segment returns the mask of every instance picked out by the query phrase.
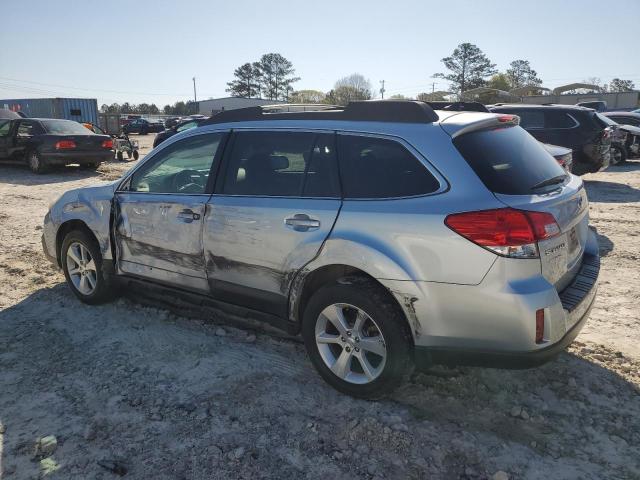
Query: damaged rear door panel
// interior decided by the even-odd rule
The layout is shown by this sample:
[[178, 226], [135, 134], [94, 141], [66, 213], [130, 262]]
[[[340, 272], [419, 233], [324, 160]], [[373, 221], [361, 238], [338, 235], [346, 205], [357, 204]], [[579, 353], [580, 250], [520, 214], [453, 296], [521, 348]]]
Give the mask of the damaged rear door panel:
[[316, 256], [332, 229], [341, 206], [335, 151], [335, 133], [319, 131], [247, 131], [236, 131], [230, 142], [215, 193], [210, 199], [204, 227], [204, 246], [207, 272], [212, 294], [217, 299], [283, 317], [287, 317], [289, 287], [296, 273]]

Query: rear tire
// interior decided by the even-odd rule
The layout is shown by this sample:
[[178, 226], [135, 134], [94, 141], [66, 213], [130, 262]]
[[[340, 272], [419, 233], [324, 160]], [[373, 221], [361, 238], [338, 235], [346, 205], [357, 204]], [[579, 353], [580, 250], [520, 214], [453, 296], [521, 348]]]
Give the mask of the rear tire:
[[83, 230], [73, 230], [64, 237], [61, 249], [61, 262], [66, 280], [74, 295], [84, 303], [94, 305], [104, 303], [113, 299], [117, 293], [113, 280], [110, 276], [104, 274], [103, 267], [103, 262], [98, 243], [93, 236]]
[[[340, 392], [359, 398], [377, 398], [392, 391], [405, 381], [413, 370], [413, 344], [411, 332], [401, 309], [387, 291], [373, 281], [363, 277], [346, 277], [333, 284], [322, 287], [311, 297], [304, 311], [302, 326], [302, 334], [307, 351], [313, 365], [326, 382]], [[341, 329], [335, 326], [341, 324]]]
[[117, 160], [121, 162], [125, 160], [124, 159], [123, 152], [122, 151], [118, 151], [116, 154], [116, 156]]
[[26, 153], [25, 157], [29, 168], [33, 173], [38, 174], [44, 173], [46, 170], [46, 163], [42, 159], [39, 153], [35, 150], [31, 150]]
[[133, 157], [135, 161], [136, 159], [136, 162], [139, 158], [139, 154], [137, 150], [134, 150], [133, 153]]

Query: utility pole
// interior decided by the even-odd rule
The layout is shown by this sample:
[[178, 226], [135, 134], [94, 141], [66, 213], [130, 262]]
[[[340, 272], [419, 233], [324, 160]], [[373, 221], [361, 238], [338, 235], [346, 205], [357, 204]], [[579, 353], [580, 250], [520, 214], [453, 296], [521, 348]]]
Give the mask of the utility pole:
[[197, 99], [196, 92], [196, 80], [195, 76], [192, 78], [193, 82], [194, 98], [194, 106], [195, 112], [193, 113], [198, 113]]
[[432, 95], [435, 91], [435, 82], [433, 82], [432, 85]]
[[385, 87], [384, 89], [385, 84], [385, 80], [382, 80], [380, 81], [381, 85], [380, 91], [381, 95], [381, 98], [384, 99]]

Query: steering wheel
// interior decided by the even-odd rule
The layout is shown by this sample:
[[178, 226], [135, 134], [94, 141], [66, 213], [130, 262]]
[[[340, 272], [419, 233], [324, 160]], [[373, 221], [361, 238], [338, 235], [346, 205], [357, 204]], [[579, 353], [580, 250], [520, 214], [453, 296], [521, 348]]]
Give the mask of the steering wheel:
[[[172, 181], [174, 190], [181, 193], [201, 193], [206, 184], [206, 176], [197, 170], [187, 169], [188, 170], [183, 170], [175, 174]], [[197, 180], [193, 179], [197, 176]]]

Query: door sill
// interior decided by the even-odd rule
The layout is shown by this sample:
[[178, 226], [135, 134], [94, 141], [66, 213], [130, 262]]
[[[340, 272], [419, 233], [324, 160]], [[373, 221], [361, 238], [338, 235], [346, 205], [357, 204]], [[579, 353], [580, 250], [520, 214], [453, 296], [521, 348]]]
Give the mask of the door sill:
[[154, 281], [126, 274], [116, 276], [119, 285], [130, 287], [125, 289], [125, 295], [136, 302], [167, 309], [178, 315], [203, 320], [208, 320], [222, 313], [232, 316], [225, 319], [225, 323], [234, 324], [241, 328], [246, 328], [256, 321], [291, 335], [296, 335], [299, 329], [285, 318], [275, 315], [215, 299], [208, 295], [191, 290], [167, 285]]

